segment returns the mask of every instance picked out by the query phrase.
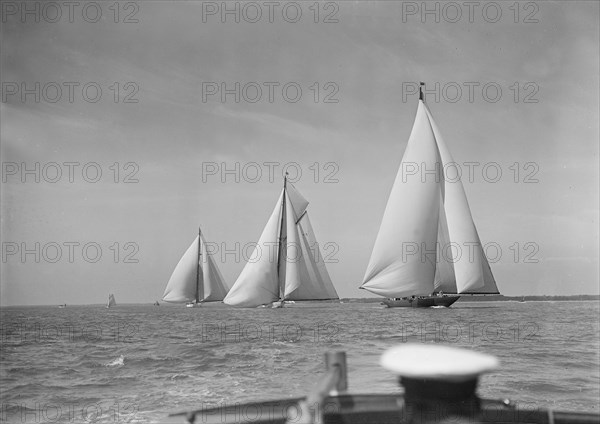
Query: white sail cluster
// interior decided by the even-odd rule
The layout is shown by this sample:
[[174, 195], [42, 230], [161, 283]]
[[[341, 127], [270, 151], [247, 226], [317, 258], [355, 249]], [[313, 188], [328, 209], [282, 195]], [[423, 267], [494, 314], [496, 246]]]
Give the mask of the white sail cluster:
[[243, 307], [254, 307], [282, 300], [314, 300], [337, 299], [338, 296], [326, 269], [306, 209], [309, 203], [290, 183], [286, 183], [273, 212], [266, 225], [253, 253], [234, 285], [228, 293], [222, 277], [211, 255], [207, 251], [205, 241], [201, 233], [192, 243], [176, 266], [166, 287], [163, 297], [164, 301], [178, 303], [197, 303], [223, 300], [226, 304]]
[[178, 263], [167, 285], [162, 299], [167, 302], [179, 303], [194, 302], [210, 302], [223, 300], [227, 292], [223, 278], [212, 257], [208, 252], [206, 246], [206, 242], [202, 234], [199, 234], [192, 243]]
[[[448, 178], [443, 172], [455, 163], [426, 104], [420, 99], [417, 112], [410, 137], [384, 213], [382, 221], [361, 288], [385, 297], [401, 297], [415, 295], [428, 295], [435, 291], [450, 293], [499, 293], [482, 248], [470, 211], [463, 186], [459, 178]], [[460, 249], [459, 255], [448, 254], [454, 247]]]
[[[467, 293], [492, 294], [498, 291], [471, 215], [465, 192], [459, 176], [449, 177], [445, 174], [455, 163], [426, 104], [420, 98], [414, 123], [401, 164], [391, 191], [361, 288], [385, 297], [425, 296], [437, 292], [460, 294]], [[307, 212], [309, 202], [285, 179], [283, 189], [251, 256], [228, 294], [222, 277], [214, 261], [207, 251], [201, 232], [178, 263], [166, 287], [163, 299], [168, 302], [206, 302], [223, 300], [228, 306], [255, 307], [283, 301], [339, 299], [322, 258]]]
[[309, 203], [290, 183], [286, 183], [283, 190], [251, 256], [235, 283], [224, 300], [226, 304], [243, 307], [254, 307], [282, 300], [314, 300], [337, 299], [338, 296], [326, 269], [306, 210]]

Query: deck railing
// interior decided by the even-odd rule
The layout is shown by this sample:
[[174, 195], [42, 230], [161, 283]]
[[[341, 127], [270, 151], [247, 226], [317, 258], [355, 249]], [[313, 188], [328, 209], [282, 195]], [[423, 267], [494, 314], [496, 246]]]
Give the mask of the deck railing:
[[[347, 390], [347, 377], [346, 352], [327, 352], [325, 355], [326, 372], [320, 378], [312, 391], [307, 395], [306, 399], [298, 402], [300, 416], [293, 420], [294, 424], [323, 424], [324, 402], [328, 396], [334, 396]], [[292, 423], [289, 419], [286, 424]]]

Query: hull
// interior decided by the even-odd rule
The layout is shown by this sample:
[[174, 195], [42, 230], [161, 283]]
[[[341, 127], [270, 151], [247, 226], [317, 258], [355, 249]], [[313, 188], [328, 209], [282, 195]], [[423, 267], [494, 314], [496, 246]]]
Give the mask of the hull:
[[384, 299], [382, 303], [389, 308], [396, 307], [424, 308], [429, 307], [449, 307], [461, 297], [459, 296], [443, 295], [445, 296], [425, 296], [417, 297], [413, 299], [410, 298], [394, 300], [396, 299]]
[[276, 301], [269, 304], [261, 305], [256, 308], [263, 308], [274, 309], [283, 308], [285, 303], [284, 301]]

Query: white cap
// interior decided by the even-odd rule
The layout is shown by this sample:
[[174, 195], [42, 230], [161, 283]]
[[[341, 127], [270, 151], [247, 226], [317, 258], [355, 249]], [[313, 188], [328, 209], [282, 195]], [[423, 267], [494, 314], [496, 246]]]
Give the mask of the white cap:
[[390, 348], [381, 356], [380, 363], [383, 367], [402, 377], [421, 379], [427, 379], [460, 382], [473, 379], [483, 373], [496, 369], [499, 364], [498, 359], [493, 356], [477, 352], [452, 347], [428, 344], [407, 344]]

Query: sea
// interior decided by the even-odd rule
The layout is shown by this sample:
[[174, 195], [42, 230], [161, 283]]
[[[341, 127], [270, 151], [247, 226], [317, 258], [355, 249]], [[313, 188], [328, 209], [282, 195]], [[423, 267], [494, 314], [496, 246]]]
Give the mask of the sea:
[[311, 390], [325, 369], [324, 353], [328, 351], [346, 351], [348, 367], [348, 389], [350, 393], [402, 393], [396, 378], [379, 365], [380, 356], [387, 348], [410, 343], [447, 345], [492, 354], [500, 359], [500, 368], [480, 378], [478, 390], [480, 396], [493, 399], [510, 399], [525, 408], [551, 408], [555, 410], [598, 412], [600, 399], [600, 305], [599, 301], [459, 302], [449, 308], [429, 309], [385, 308], [377, 303], [297, 303], [281, 309], [236, 309], [218, 303], [190, 309], [180, 305], [121, 305], [108, 309], [101, 305], [56, 307], [52, 306], [8, 307], [1, 309], [1, 356], [0, 369], [1, 421], [11, 423], [39, 422], [66, 423], [162, 423], [170, 413], [194, 409], [221, 407], [246, 402], [304, 396]]

